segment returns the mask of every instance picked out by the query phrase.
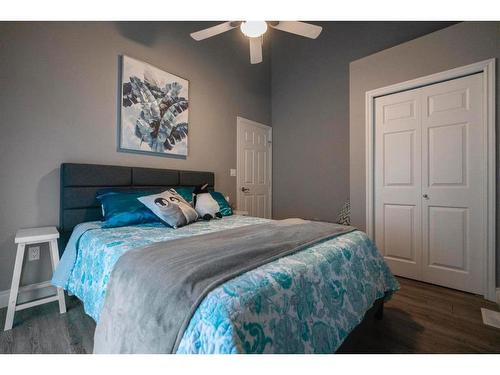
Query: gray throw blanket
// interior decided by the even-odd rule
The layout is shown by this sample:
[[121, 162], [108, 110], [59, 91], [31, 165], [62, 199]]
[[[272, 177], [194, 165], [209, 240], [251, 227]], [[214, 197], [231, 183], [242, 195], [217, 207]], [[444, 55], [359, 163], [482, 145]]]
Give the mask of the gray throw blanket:
[[174, 353], [178, 346], [193, 314], [205, 296], [215, 288], [238, 275], [327, 239], [353, 231], [352, 227], [329, 223], [306, 221], [298, 219], [288, 219], [262, 224], [252, 225], [191, 237], [156, 243], [140, 249], [134, 249], [124, 254], [117, 262], [112, 272], [103, 309], [96, 329], [94, 343], [94, 353]]

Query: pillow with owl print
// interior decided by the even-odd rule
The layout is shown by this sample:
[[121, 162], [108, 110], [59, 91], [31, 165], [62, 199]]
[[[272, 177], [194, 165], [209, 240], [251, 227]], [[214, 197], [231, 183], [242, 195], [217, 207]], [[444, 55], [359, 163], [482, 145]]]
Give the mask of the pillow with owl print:
[[178, 228], [186, 225], [198, 220], [198, 214], [194, 208], [179, 194], [174, 189], [170, 189], [159, 194], [154, 194], [140, 197], [137, 199], [149, 209], [162, 221], [173, 228]]

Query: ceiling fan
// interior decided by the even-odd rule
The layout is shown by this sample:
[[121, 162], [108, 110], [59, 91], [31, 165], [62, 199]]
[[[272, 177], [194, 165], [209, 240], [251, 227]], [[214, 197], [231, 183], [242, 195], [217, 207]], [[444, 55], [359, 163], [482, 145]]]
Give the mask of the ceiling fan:
[[262, 62], [262, 38], [269, 26], [275, 29], [291, 33], [308, 38], [315, 39], [321, 34], [322, 27], [304, 22], [296, 21], [229, 21], [190, 34], [191, 37], [197, 41], [203, 40], [231, 30], [239, 26], [243, 34], [249, 38], [250, 52], [250, 60], [252, 64], [256, 64]]

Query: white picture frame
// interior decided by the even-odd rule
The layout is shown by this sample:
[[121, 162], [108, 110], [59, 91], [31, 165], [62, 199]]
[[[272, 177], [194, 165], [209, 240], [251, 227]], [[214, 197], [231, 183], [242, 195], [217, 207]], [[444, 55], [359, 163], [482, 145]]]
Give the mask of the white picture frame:
[[118, 151], [148, 154], [158, 156], [188, 157], [189, 98], [189, 81], [181, 77], [167, 72], [147, 63], [122, 55], [121, 62], [120, 105], [120, 117], [118, 127], [119, 142]]

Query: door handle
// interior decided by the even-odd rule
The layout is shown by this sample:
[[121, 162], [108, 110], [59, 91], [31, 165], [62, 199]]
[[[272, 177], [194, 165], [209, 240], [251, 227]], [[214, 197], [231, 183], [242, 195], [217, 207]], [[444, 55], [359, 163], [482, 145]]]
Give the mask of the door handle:
[[429, 199], [429, 198], [428, 194], [423, 194], [423, 198], [425, 199]]
[[245, 193], [250, 191], [250, 189], [246, 187], [241, 187], [241, 191], [244, 192], [245, 192]]

